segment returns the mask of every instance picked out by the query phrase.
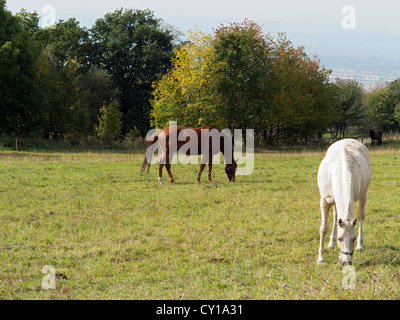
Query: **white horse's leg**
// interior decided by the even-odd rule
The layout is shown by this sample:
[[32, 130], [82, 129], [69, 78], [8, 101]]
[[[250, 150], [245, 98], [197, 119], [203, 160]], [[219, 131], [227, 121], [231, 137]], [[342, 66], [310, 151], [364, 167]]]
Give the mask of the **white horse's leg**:
[[317, 263], [320, 264], [325, 262], [324, 255], [324, 239], [327, 233], [328, 229], [327, 223], [329, 212], [330, 206], [332, 206], [328, 204], [325, 199], [321, 198], [320, 202], [321, 212], [321, 225], [319, 230], [320, 232], [320, 244], [318, 252], [318, 258]]
[[328, 245], [328, 248], [333, 249], [335, 246], [337, 239], [337, 214], [335, 204], [333, 207], [333, 224], [332, 233], [330, 237], [330, 241]]
[[359, 201], [358, 214], [357, 219], [358, 217], [359, 227], [359, 232], [357, 241], [357, 245], [356, 249], [361, 250], [363, 249], [364, 236], [363, 235], [363, 222], [365, 218], [365, 208], [367, 200], [367, 195], [365, 194]]

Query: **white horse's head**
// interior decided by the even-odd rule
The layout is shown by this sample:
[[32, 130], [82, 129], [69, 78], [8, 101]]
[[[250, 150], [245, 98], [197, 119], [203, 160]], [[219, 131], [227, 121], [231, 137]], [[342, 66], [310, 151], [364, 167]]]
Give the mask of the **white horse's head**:
[[340, 253], [339, 257], [339, 261], [341, 262], [343, 266], [350, 265], [352, 264], [352, 259], [356, 237], [355, 226], [357, 222], [357, 219], [343, 221], [342, 219], [339, 219], [338, 224], [338, 236], [337, 240]]

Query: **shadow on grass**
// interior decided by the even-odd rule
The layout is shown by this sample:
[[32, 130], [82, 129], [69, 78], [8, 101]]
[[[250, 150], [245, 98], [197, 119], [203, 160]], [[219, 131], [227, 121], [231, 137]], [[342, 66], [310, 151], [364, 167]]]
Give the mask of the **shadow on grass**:
[[[366, 247], [365, 251], [358, 252], [360, 256], [363, 255], [364, 261], [360, 261], [357, 265], [365, 267], [371, 266], [382, 265], [397, 267], [400, 266], [400, 259], [399, 255], [400, 251], [400, 248], [390, 245], [383, 245], [375, 247]], [[368, 255], [368, 251], [373, 252]]]

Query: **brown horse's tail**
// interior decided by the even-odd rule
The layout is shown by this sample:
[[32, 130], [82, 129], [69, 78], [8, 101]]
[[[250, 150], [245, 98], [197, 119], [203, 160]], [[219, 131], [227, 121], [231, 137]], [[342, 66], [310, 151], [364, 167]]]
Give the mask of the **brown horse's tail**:
[[155, 144], [158, 140], [158, 135], [154, 134], [153, 135], [152, 137], [151, 137], [146, 150], [146, 154], [140, 170], [141, 173], [144, 173], [147, 167], [147, 173], [149, 172], [150, 164], [152, 156], [152, 152], [148, 152], [151, 145]]

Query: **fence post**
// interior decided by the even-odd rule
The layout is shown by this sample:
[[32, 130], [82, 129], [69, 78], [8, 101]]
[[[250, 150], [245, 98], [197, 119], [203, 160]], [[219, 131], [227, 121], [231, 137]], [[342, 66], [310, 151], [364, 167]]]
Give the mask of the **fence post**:
[[16, 137], [16, 151], [18, 151], [18, 139]]

